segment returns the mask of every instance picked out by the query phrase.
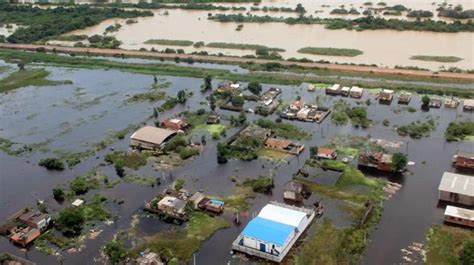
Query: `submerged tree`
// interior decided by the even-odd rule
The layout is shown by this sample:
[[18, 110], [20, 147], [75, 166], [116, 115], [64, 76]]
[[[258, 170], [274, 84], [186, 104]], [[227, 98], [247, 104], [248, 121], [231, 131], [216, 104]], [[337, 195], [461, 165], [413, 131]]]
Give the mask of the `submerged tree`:
[[408, 160], [407, 155], [399, 152], [395, 153], [394, 152], [392, 159], [392, 170], [396, 172], [402, 171], [407, 166]]
[[186, 96], [186, 92], [184, 90], [180, 90], [177, 95], [177, 101], [182, 104], [186, 102], [187, 98]]
[[249, 91], [255, 95], [259, 95], [260, 94], [262, 90], [262, 85], [261, 87], [260, 83], [256, 82], [250, 82], [247, 87]]
[[212, 77], [209, 75], [207, 75], [204, 79], [204, 85], [203, 83], [202, 90], [203, 92], [208, 90], [212, 90]]

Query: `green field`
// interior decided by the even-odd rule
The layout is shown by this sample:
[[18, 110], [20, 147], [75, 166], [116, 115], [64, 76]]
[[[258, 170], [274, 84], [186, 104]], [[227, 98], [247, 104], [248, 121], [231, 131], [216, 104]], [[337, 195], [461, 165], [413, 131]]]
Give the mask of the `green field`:
[[360, 50], [356, 49], [336, 48], [313, 47], [312, 47], [305, 47], [298, 50], [298, 53], [311, 54], [316, 55], [335, 56], [354, 57], [362, 54], [364, 53]]
[[[456, 265], [460, 264], [459, 255], [465, 243], [469, 240], [474, 240], [474, 232], [467, 229], [460, 228], [443, 225], [433, 225], [428, 232], [427, 239], [426, 264], [435, 264]], [[465, 265], [469, 263], [461, 263]]]
[[458, 57], [452, 56], [438, 56], [420, 55], [416, 55], [409, 58], [412, 60], [431, 61], [435, 62], [454, 63], [460, 61], [464, 59]]
[[48, 86], [66, 84], [72, 84], [72, 81], [59, 81], [49, 80], [45, 78], [49, 75], [49, 72], [44, 69], [26, 69], [24, 70], [19, 70], [0, 80], [0, 93], [10, 91], [19, 88], [29, 86]]
[[178, 40], [160, 39], [151, 39], [144, 42], [146, 44], [162, 45], [175, 46], [184, 46], [182, 47], [188, 46], [192, 46], [194, 42], [193, 41], [185, 40]]
[[218, 42], [213, 42], [206, 44], [206, 47], [216, 48], [229, 49], [236, 49], [251, 50], [264, 49], [269, 51], [284, 52], [285, 50], [280, 48], [276, 48], [268, 47], [263, 45], [251, 44], [232, 43]]

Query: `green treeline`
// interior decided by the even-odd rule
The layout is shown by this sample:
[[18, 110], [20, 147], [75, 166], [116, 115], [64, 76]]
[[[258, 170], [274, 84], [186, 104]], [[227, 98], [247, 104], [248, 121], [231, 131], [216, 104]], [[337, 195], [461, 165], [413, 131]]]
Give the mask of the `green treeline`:
[[0, 24], [7, 24], [12, 23], [24, 26], [18, 29], [11, 35], [7, 39], [8, 42], [15, 43], [31, 43], [49, 37], [66, 33], [71, 31], [96, 25], [105, 20], [111, 18], [129, 18], [143, 16], [153, 16], [153, 13], [149, 11], [125, 10], [116, 8], [92, 8], [84, 5], [80, 5], [66, 8], [62, 7], [44, 9], [36, 7], [15, 5], [0, 3]]
[[246, 22], [255, 22], [259, 23], [272, 22], [279, 22], [289, 24], [324, 24], [327, 29], [371, 30], [386, 29], [402, 31], [406, 30], [421, 31], [444, 32], [474, 32], [474, 23], [471, 21], [464, 23], [457, 21], [450, 23], [444, 21], [424, 20], [411, 21], [396, 19], [388, 19], [371, 16], [353, 19], [331, 18], [315, 18], [311, 16], [287, 17], [258, 16], [249, 14], [250, 15], [236, 14], [215, 14], [217, 15], [210, 16], [209, 19], [221, 22], [237, 22], [241, 23]]

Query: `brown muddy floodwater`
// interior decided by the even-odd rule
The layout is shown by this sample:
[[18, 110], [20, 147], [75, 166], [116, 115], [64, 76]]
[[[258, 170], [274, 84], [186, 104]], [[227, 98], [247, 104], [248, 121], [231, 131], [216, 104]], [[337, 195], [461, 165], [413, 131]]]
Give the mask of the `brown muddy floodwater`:
[[[163, 15], [166, 10], [156, 10], [153, 17], [139, 18], [136, 24], [126, 25], [123, 19], [112, 19], [90, 28], [75, 31], [70, 34], [84, 34], [91, 35], [104, 33], [105, 28], [116, 23], [123, 24], [122, 28], [114, 34], [123, 43], [121, 47], [125, 49], [133, 49], [137, 50], [141, 48], [162, 50], [167, 47], [182, 48], [187, 52], [205, 50], [211, 53], [217, 53], [221, 52], [227, 55], [243, 55], [254, 54], [254, 50], [241, 50], [208, 48], [178, 47], [143, 44], [150, 39], [164, 39], [202, 41], [206, 43], [219, 42], [257, 44], [285, 49], [281, 54], [284, 58], [308, 58], [314, 60], [327, 60], [332, 62], [364, 64], [376, 64], [383, 67], [406, 66], [415, 66], [437, 70], [441, 67], [456, 67], [464, 69], [474, 69], [474, 34], [465, 32], [459, 33], [446, 33], [382, 30], [370, 31], [328, 30], [322, 25], [289, 25], [282, 23], [245, 23], [242, 31], [235, 31], [237, 23], [223, 23], [207, 20], [208, 11], [200, 11], [178, 10], [168, 10], [169, 15]], [[351, 48], [365, 52], [361, 55], [354, 57], [321, 56], [297, 53], [298, 49], [309, 46], [316, 47]], [[443, 63], [411, 60], [410, 57], [416, 55], [456, 56], [464, 59], [455, 63]], [[223, 13], [232, 13], [231, 10]]]

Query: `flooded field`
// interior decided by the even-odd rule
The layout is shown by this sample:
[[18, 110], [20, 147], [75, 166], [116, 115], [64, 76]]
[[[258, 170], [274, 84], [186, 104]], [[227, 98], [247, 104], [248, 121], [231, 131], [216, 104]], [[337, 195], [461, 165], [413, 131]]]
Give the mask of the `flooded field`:
[[[75, 254], [64, 253], [64, 264], [102, 264], [99, 250], [104, 241], [110, 240], [117, 231], [131, 228], [134, 219], [138, 236], [147, 236], [170, 229], [170, 225], [142, 212], [143, 202], [155, 196], [177, 178], [185, 179], [185, 188], [193, 191], [202, 190], [207, 194], [215, 196], [227, 196], [233, 194], [237, 188], [232, 178], [241, 181], [248, 177], [274, 175], [275, 187], [270, 195], [257, 194], [251, 201], [250, 213], [256, 212], [270, 200], [282, 201], [282, 185], [290, 180], [309, 156], [308, 147], [327, 143], [336, 135], [351, 135], [405, 142], [405, 150], [410, 160], [416, 163], [408, 169], [412, 174], [389, 180], [402, 184], [401, 190], [385, 203], [381, 221], [372, 235], [363, 264], [390, 264], [403, 262], [401, 250], [415, 242], [424, 242], [426, 231], [431, 224], [442, 222], [443, 209], [437, 207], [437, 188], [443, 171], [452, 171], [451, 158], [456, 150], [474, 151], [474, 142], [446, 143], [443, 134], [450, 121], [460, 118], [474, 119], [473, 113], [467, 113], [459, 109], [432, 109], [427, 112], [420, 111], [421, 99], [416, 95], [409, 104], [418, 110], [412, 114], [394, 102], [389, 106], [377, 104], [374, 93], [366, 93], [361, 100], [346, 99], [351, 105], [371, 99], [372, 104], [368, 107], [368, 118], [374, 120], [374, 126], [367, 129], [356, 128], [350, 125], [335, 126], [328, 117], [322, 124], [289, 121], [312, 136], [301, 141], [307, 148], [299, 157], [287, 155], [280, 161], [261, 158], [253, 161], [229, 160], [228, 164], [217, 164], [216, 144], [222, 140], [213, 140], [206, 130], [196, 130], [192, 132], [192, 140], [199, 140], [203, 134], [209, 139], [198, 156], [173, 169], [157, 170], [151, 162], [132, 173], [161, 179], [161, 186], [140, 185], [122, 182], [110, 188], [100, 190], [108, 199], [107, 208], [118, 217], [116, 224], [102, 225], [97, 228], [102, 231], [97, 239], [87, 239], [85, 249]], [[73, 84], [41, 87], [24, 87], [3, 95], [0, 101], [1, 137], [11, 141], [39, 147], [27, 154], [15, 156], [0, 152], [0, 219], [4, 219], [23, 206], [33, 205], [36, 199], [43, 198], [51, 209], [60, 209], [66, 206], [56, 203], [52, 197], [51, 190], [54, 185], [66, 183], [75, 177], [94, 170], [108, 176], [111, 182], [117, 178], [112, 165], [104, 164], [104, 156], [113, 150], [129, 150], [130, 130], [123, 139], [111, 138], [106, 148], [96, 149], [73, 168], [58, 172], [50, 171], [38, 166], [37, 162], [43, 157], [90, 150], [97, 143], [132, 125], [152, 124], [153, 108], [160, 106], [163, 101], [150, 102], [126, 102], [131, 95], [148, 91], [153, 84], [153, 76], [128, 73], [112, 70], [85, 70], [45, 67], [51, 74], [48, 78], [54, 80], [71, 80]], [[231, 244], [251, 217], [244, 217], [241, 225], [217, 231], [210, 239], [205, 242], [195, 256], [197, 264], [241, 264], [230, 256]], [[159, 113], [159, 120], [169, 117], [186, 110], [208, 109], [206, 95], [199, 92], [204, 80], [197, 78], [158, 76], [159, 83], [170, 83], [164, 89], [169, 96], [177, 96], [178, 90], [185, 89], [193, 93], [185, 104], [179, 104], [170, 110]], [[308, 103], [317, 103], [327, 106], [342, 98], [326, 96], [323, 90], [308, 93], [306, 85], [297, 86], [263, 85], [263, 90], [273, 87], [282, 89], [282, 100], [286, 101], [300, 97]], [[432, 117], [436, 120], [437, 125], [430, 137], [417, 140], [399, 136], [393, 127]], [[52, 264], [58, 262], [56, 257], [43, 255], [32, 247], [26, 254], [2, 237], [0, 241], [0, 249], [28, 258], [41, 264]], [[342, 211], [339, 202], [324, 197], [326, 216], [339, 228], [349, 225], [351, 220], [347, 212]], [[226, 138], [232, 136], [239, 128], [229, 127], [228, 117], [237, 113], [218, 109], [228, 130]], [[13, 71], [17, 66], [1, 62], [0, 66], [9, 66], [8, 72], [0, 73], [0, 78]], [[309, 205], [323, 197], [314, 193], [304, 204]], [[247, 121], [254, 121], [261, 116], [247, 113]], [[390, 126], [382, 126], [383, 119], [390, 120]], [[255, 104], [247, 101], [245, 108], [253, 108]], [[122, 205], [111, 202], [123, 199]], [[277, 118], [277, 114], [267, 117], [273, 120]], [[221, 80], [213, 80], [214, 87]], [[244, 71], [236, 66], [234, 71]], [[212, 65], [217, 68], [226, 66]]]
[[[139, 18], [138, 23], [126, 25], [125, 20], [117, 19], [107, 20], [96, 26], [70, 33], [91, 35], [102, 34], [108, 26], [118, 23], [123, 25], [121, 29], [113, 34], [123, 43], [121, 47], [127, 49], [154, 48], [160, 50], [167, 48], [183, 48], [186, 52], [201, 51], [241, 56], [255, 53], [251, 50], [222, 49], [205, 47], [198, 48], [190, 47], [165, 46], [145, 44], [146, 40], [155, 39], [188, 40], [195, 42], [202, 41], [206, 43], [219, 42], [255, 44], [284, 49], [281, 55], [285, 58], [308, 58], [312, 60], [326, 60], [332, 62], [364, 64], [376, 64], [382, 67], [409, 66], [416, 66], [433, 70], [437, 70], [441, 67], [457, 67], [463, 69], [474, 69], [474, 51], [471, 46], [474, 41], [474, 34], [465, 32], [457, 33], [445, 33], [381, 30], [370, 31], [328, 30], [322, 25], [289, 25], [282, 23], [244, 23], [242, 31], [236, 31], [237, 23], [223, 23], [207, 20], [208, 13], [247, 13], [247, 11], [197, 11], [173, 9], [169, 10], [154, 10], [154, 17]], [[362, 50], [363, 54], [355, 57], [322, 56], [298, 53], [298, 48], [309, 47], [348, 48]], [[324, 9], [323, 13], [310, 14], [316, 17], [335, 17], [327, 13], [339, 4], [343, 4], [347, 7], [352, 5], [346, 1], [329, 2], [319, 1], [302, 2], [305, 7], [312, 7], [316, 9]], [[416, 55], [451, 56], [462, 58], [460, 62], [446, 63], [413, 60], [409, 58]], [[432, 5], [432, 1], [394, 1], [387, 4], [404, 4], [415, 9], [426, 9], [433, 10], [437, 7]], [[272, 1], [261, 5], [289, 6], [294, 7], [299, 2], [279, 1]], [[256, 11], [251, 13], [256, 15], [285, 16], [296, 16], [295, 13], [280, 13]], [[465, 9], [473, 8], [471, 1], [459, 1], [452, 4], [461, 3]], [[363, 1], [354, 1], [353, 6], [362, 6]], [[331, 7], [320, 7], [328, 3]]]

